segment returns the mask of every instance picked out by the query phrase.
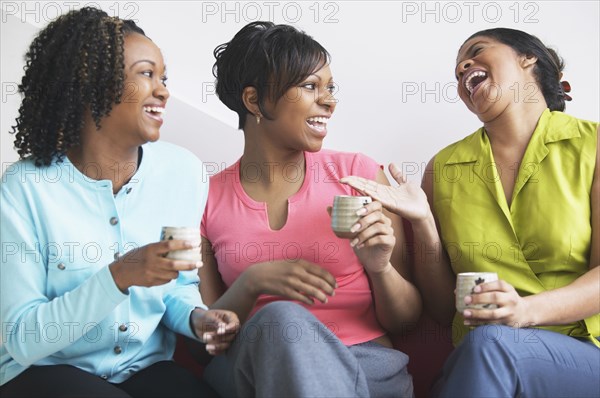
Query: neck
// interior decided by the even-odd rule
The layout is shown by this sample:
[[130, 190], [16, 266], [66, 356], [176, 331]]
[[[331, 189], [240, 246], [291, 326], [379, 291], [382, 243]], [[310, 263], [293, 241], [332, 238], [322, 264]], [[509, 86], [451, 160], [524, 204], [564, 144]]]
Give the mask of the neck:
[[138, 166], [138, 156], [139, 146], [124, 147], [122, 143], [112, 142], [103, 138], [103, 133], [94, 130], [91, 134], [83, 132], [81, 136], [81, 142], [79, 146], [75, 147], [68, 151], [67, 155], [69, 159], [75, 166], [80, 171], [89, 178], [97, 180], [110, 180], [115, 194], [130, 180], [137, 170]]
[[296, 179], [299, 171], [304, 175], [306, 168], [303, 151], [287, 149], [275, 146], [270, 140], [263, 139], [260, 134], [249, 134], [245, 131], [245, 142], [243, 155], [240, 162], [240, 178], [244, 181], [258, 182], [264, 186], [276, 185], [285, 182], [289, 182], [290, 178]]
[[534, 132], [540, 117], [547, 106], [542, 97], [542, 101], [529, 104], [515, 104], [509, 107], [497, 118], [488, 122], [484, 122], [484, 126], [493, 148], [500, 149], [504, 148], [524, 152]]

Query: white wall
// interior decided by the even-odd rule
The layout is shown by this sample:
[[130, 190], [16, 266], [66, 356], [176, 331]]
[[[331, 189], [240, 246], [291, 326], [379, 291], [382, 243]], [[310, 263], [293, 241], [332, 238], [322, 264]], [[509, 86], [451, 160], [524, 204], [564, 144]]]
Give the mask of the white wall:
[[[533, 33], [560, 52], [567, 64], [564, 78], [572, 84], [574, 101], [567, 104], [567, 112], [585, 119], [600, 120], [599, 76], [600, 64], [600, 10], [598, 1], [528, 1], [400, 2], [382, 1], [280, 2], [276, 1], [234, 2], [165, 1], [119, 2], [98, 2], [109, 13], [136, 19], [149, 36], [162, 48], [168, 66], [169, 86], [172, 96], [162, 133], [164, 139], [184, 145], [218, 168], [237, 160], [242, 150], [242, 133], [236, 130], [237, 116], [225, 107], [212, 92], [212, 52], [216, 45], [227, 41], [245, 24], [256, 19], [270, 19], [277, 23], [291, 23], [303, 29], [327, 48], [333, 56], [332, 71], [339, 86], [337, 110], [331, 122], [325, 146], [334, 149], [365, 152], [383, 164], [393, 161], [401, 163], [414, 179], [420, 178], [419, 170], [437, 150], [475, 130], [481, 124], [457, 99], [453, 71], [457, 49], [468, 36], [478, 30], [493, 27], [514, 27]], [[0, 131], [3, 163], [16, 160], [8, 130], [16, 115], [19, 99], [12, 91], [22, 72], [22, 56], [34, 32], [56, 15], [75, 4], [82, 6], [89, 2], [36, 2], [28, 3], [7, 1], [2, 3], [2, 123]]]

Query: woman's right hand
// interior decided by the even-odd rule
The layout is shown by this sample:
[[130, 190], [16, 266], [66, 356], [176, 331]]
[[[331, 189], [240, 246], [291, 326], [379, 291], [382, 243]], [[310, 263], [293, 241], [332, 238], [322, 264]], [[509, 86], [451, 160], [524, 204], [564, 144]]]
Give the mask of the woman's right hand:
[[109, 267], [116, 284], [121, 291], [126, 292], [129, 287], [134, 286], [143, 286], [148, 287], [160, 285], [167, 283], [179, 276], [179, 271], [185, 271], [194, 270], [202, 266], [202, 261], [195, 262], [169, 259], [164, 257], [169, 251], [189, 249], [193, 248], [192, 244], [186, 241], [180, 240], [168, 240], [154, 243], [131, 250], [110, 265]]
[[411, 221], [417, 221], [426, 219], [431, 213], [426, 194], [419, 185], [408, 182], [396, 165], [392, 163], [389, 166], [390, 173], [399, 185], [395, 187], [381, 184], [377, 182], [360, 177], [354, 176], [343, 177], [340, 182], [348, 185], [360, 192], [371, 197], [375, 200], [381, 202], [384, 207], [389, 211], [397, 214]]
[[327, 296], [333, 296], [337, 284], [335, 279], [328, 271], [313, 263], [301, 259], [296, 261], [287, 261], [283, 260], [254, 264], [243, 274], [246, 279], [246, 286], [256, 298], [261, 294], [275, 295], [298, 301], [308, 305], [314, 304], [314, 299], [324, 303], [328, 301]]

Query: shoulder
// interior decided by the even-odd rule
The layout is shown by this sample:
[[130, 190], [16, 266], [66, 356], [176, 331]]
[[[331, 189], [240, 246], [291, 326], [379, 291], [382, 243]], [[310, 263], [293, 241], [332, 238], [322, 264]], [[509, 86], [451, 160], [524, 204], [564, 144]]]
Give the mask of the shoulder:
[[65, 168], [63, 163], [59, 163], [55, 160], [49, 165], [37, 166], [32, 158], [27, 158], [13, 163], [6, 166], [3, 171], [0, 186], [3, 192], [8, 191], [13, 193], [25, 190], [29, 187], [36, 186], [41, 186], [50, 183], [55, 184], [60, 182], [66, 174], [71, 174]]
[[210, 175], [209, 179], [210, 183], [210, 189], [208, 194], [209, 200], [209, 206], [223, 205], [228, 201], [232, 200], [236, 196], [234, 193], [236, 184], [240, 184], [239, 169], [239, 160], [227, 167], [216, 174]]
[[356, 152], [343, 152], [324, 149], [318, 152], [310, 153], [307, 157], [308, 160], [310, 157], [311, 164], [307, 164], [307, 168], [312, 166], [312, 168], [319, 167], [330, 173], [334, 174], [339, 178], [350, 175], [358, 175], [373, 179], [381, 168], [380, 164], [368, 156], [364, 154]]
[[550, 112], [548, 124], [549, 124], [545, 138], [545, 142], [550, 143], [560, 143], [560, 145], [553, 145], [553, 150], [560, 151], [570, 151], [574, 152], [575, 156], [580, 159], [587, 159], [595, 162], [598, 137], [598, 133], [599, 123], [578, 118], [558, 111]]
[[459, 156], [461, 159], [466, 158], [470, 158], [477, 155], [477, 150], [481, 147], [480, 139], [483, 132], [483, 128], [480, 128], [473, 133], [445, 147], [436, 153], [429, 163], [434, 169], [445, 164], [454, 155]]
[[5, 167], [2, 174], [2, 178], [0, 182], [0, 206], [3, 218], [7, 217], [8, 214], [29, 214], [27, 208], [33, 206], [37, 203], [43, 203], [46, 198], [55, 196], [54, 192], [64, 192], [64, 190], [69, 188], [72, 175], [65, 167], [62, 167], [54, 161], [48, 166], [36, 166], [34, 160], [29, 158], [29, 159], [20, 160]]
[[322, 149], [309, 155], [315, 159], [336, 160], [351, 164], [356, 161], [367, 160], [374, 162], [370, 157], [359, 152], [348, 152], [338, 151], [327, 149]]
[[549, 123], [556, 125], [563, 126], [569, 128], [580, 130], [582, 132], [588, 132], [595, 131], [600, 123], [583, 119], [558, 111], [551, 111], [550, 114]]
[[178, 145], [163, 141], [159, 141], [154, 143], [145, 144], [142, 148], [146, 151], [153, 157], [157, 157], [176, 165], [179, 167], [188, 165], [191, 166], [199, 166], [203, 164], [198, 157], [189, 150]]
[[571, 120], [576, 127], [578, 131], [582, 138], [592, 140], [596, 143], [598, 133], [599, 123], [597, 122], [581, 119], [575, 117], [570, 115], [562, 114], [566, 117]]
[[142, 167], [146, 169], [142, 175], [145, 178], [164, 180], [171, 183], [183, 183], [191, 181], [201, 181], [205, 186], [208, 182], [205, 166], [197, 156], [187, 149], [171, 143], [158, 141], [158, 142], [146, 144], [143, 147]]

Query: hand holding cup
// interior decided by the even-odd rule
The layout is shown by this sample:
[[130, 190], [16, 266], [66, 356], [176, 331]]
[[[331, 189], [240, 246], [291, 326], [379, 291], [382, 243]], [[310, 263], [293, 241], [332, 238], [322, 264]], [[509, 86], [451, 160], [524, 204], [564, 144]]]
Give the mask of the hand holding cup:
[[169, 251], [165, 256], [167, 258], [176, 260], [191, 261], [197, 262], [201, 261], [201, 239], [200, 232], [198, 227], [162, 227], [160, 241], [181, 240], [188, 242], [192, 245], [192, 248], [173, 250]]
[[494, 304], [465, 304], [465, 297], [474, 293], [473, 289], [478, 285], [483, 283], [487, 283], [498, 280], [498, 276], [497, 273], [491, 272], [470, 272], [466, 273], [460, 273], [457, 275], [456, 294], [456, 310], [461, 313], [467, 309], [493, 309], [498, 307]]
[[130, 286], [141, 286], [148, 287], [162, 285], [178, 277], [180, 271], [188, 271], [197, 269], [201, 266], [200, 237], [199, 228], [194, 228], [197, 232], [193, 233], [168, 235], [164, 234], [165, 228], [163, 228], [163, 240], [134, 249], [119, 257], [109, 267], [110, 271], [117, 286], [121, 291], [126, 292]]
[[370, 197], [366, 196], [357, 196], [339, 195], [334, 197], [333, 207], [331, 211], [331, 224], [334, 234], [340, 238], [345, 239], [350, 239], [356, 237], [356, 231], [352, 231], [352, 227], [359, 221], [360, 217], [357, 213], [357, 211], [372, 201]]

